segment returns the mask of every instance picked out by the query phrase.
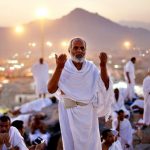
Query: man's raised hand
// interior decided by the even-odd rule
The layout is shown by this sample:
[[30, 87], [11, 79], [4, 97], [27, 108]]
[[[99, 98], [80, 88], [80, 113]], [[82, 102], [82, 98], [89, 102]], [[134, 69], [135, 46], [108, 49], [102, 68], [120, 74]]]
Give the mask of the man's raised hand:
[[105, 52], [101, 52], [99, 56], [100, 61], [100, 65], [101, 67], [105, 67], [107, 63], [107, 54]]
[[67, 55], [66, 54], [62, 54], [58, 56], [56, 55], [58, 54], [55, 54], [56, 64], [59, 69], [63, 69], [67, 60]]

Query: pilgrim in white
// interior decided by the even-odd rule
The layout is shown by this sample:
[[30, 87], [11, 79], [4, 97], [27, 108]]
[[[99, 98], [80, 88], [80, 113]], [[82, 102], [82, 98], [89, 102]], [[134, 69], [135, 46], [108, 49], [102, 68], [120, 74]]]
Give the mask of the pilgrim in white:
[[70, 41], [69, 51], [71, 58], [67, 60], [66, 54], [62, 54], [58, 56], [56, 54], [56, 69], [48, 85], [48, 89], [51, 94], [59, 90], [61, 94], [59, 104], [59, 116], [64, 150], [92, 150], [90, 149], [97, 150], [101, 150], [101, 144], [98, 123], [98, 114], [101, 116], [106, 116], [108, 117], [111, 112], [111, 108], [113, 93], [112, 85], [109, 78], [107, 74], [107, 66], [106, 68], [107, 61], [107, 57], [106, 53], [100, 53], [99, 60], [100, 58], [100, 70], [91, 62], [85, 59], [86, 49], [86, 42], [80, 38], [76, 38]]

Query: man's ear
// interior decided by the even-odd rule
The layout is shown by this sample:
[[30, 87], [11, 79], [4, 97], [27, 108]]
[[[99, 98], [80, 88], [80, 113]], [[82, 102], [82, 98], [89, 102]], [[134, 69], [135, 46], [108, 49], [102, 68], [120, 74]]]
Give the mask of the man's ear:
[[70, 53], [70, 50], [67, 51]]

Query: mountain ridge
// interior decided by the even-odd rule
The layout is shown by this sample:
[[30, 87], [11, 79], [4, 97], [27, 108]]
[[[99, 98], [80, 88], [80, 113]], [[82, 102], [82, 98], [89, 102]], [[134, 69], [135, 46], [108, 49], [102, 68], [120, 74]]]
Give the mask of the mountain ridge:
[[[69, 40], [74, 37], [82, 37], [88, 42], [88, 46], [91, 52], [103, 49], [124, 50], [123, 42], [127, 40], [131, 41], [133, 46], [137, 46], [143, 48], [150, 48], [150, 41], [149, 43], [150, 36], [150, 31], [142, 28], [134, 28], [121, 25], [96, 13], [92, 13], [86, 10], [80, 8], [76, 8], [69, 13], [65, 15], [58, 19], [50, 20], [45, 20], [45, 25], [44, 27], [45, 31], [44, 33], [45, 37], [45, 41], [52, 41], [54, 46], [50, 49], [63, 49], [60, 46], [60, 42], [65, 39]], [[33, 41], [37, 43], [36, 49], [39, 54], [41, 35], [40, 25], [37, 20], [30, 22], [24, 24], [26, 30], [24, 34], [19, 37], [12, 33], [11, 28], [7, 27], [0, 27], [0, 57], [4, 57], [6, 56], [10, 57], [14, 53], [19, 51], [23, 52], [29, 49], [28, 43], [33, 42]], [[46, 49], [48, 49], [45, 45]], [[5, 55], [4, 53], [5, 50]]]

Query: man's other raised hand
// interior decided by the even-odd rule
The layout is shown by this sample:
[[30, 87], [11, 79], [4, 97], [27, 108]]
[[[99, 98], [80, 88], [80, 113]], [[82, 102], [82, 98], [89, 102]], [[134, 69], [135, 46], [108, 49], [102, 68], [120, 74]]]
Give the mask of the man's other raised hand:
[[55, 56], [57, 68], [62, 69], [63, 69], [67, 60], [67, 55], [65, 54], [60, 54], [59, 57], [56, 53]]

